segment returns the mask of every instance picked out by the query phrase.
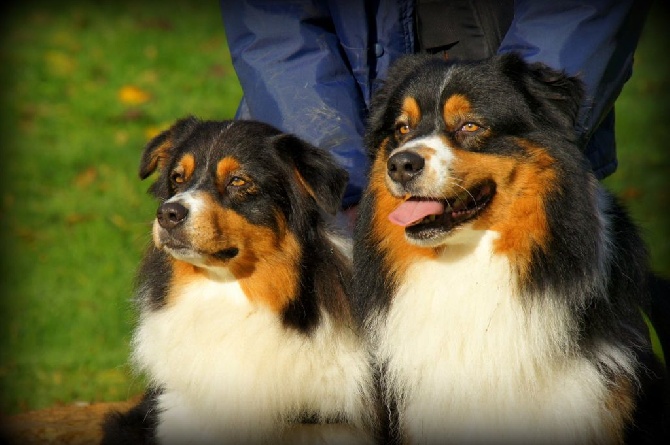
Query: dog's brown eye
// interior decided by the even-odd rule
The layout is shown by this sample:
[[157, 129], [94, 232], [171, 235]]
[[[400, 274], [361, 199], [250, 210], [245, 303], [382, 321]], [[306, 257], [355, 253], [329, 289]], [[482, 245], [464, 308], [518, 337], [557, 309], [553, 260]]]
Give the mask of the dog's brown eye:
[[180, 170], [176, 170], [171, 173], [171, 174], [170, 178], [173, 183], [178, 184], [182, 184], [185, 180], [183, 172], [179, 171]]
[[406, 123], [403, 122], [396, 124], [396, 133], [401, 136], [408, 134], [410, 130], [410, 126]]
[[459, 130], [468, 133], [479, 131], [481, 128], [480, 126], [474, 123], [470, 122], [463, 124], [463, 126]]
[[240, 187], [246, 185], [247, 181], [240, 177], [232, 177], [229, 182], [228, 185], [234, 187]]

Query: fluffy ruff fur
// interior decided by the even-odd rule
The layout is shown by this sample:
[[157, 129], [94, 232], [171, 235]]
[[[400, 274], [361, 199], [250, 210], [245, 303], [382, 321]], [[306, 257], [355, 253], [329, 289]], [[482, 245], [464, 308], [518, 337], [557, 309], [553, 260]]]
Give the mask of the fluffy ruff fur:
[[620, 205], [596, 180], [576, 142], [573, 127], [582, 97], [580, 81], [542, 65], [529, 65], [513, 54], [476, 63], [452, 62], [425, 56], [409, 56], [395, 64], [386, 83], [374, 98], [366, 142], [373, 162], [369, 186], [361, 205], [354, 246], [355, 297], [357, 313], [365, 325], [378, 374], [378, 388], [387, 411], [387, 442], [419, 444], [585, 444], [662, 443], [665, 439], [663, 368], [654, 356], [641, 311], [647, 311], [647, 254], [637, 230]]
[[133, 340], [133, 361], [148, 376], [151, 386], [143, 401], [128, 413], [110, 415], [105, 426], [105, 443], [216, 444], [312, 443], [369, 443], [373, 421], [370, 361], [353, 321], [348, 292], [351, 279], [351, 246], [329, 228], [326, 214], [336, 212], [346, 183], [346, 174], [326, 152], [266, 125], [252, 121], [218, 122], [185, 118], [148, 143], [139, 168], [142, 180], [156, 171], [160, 172], [149, 191], [161, 202], [153, 226], [153, 246], [149, 248], [138, 274], [137, 304], [140, 316]]

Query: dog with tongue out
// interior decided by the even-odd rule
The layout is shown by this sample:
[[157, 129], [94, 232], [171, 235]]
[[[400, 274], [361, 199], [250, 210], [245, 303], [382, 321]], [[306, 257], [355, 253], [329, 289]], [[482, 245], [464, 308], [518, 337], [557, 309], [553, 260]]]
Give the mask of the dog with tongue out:
[[407, 197], [387, 216], [390, 222], [405, 229], [405, 235], [414, 243], [423, 246], [437, 245], [450, 233], [452, 229], [474, 217], [486, 207], [493, 194], [494, 186], [492, 181], [488, 179], [475, 185], [469, 189], [459, 184], [459, 180], [453, 178], [446, 188], [440, 185], [439, 175], [445, 175], [430, 164], [443, 165], [450, 159], [450, 149], [445, 140], [432, 134], [412, 140], [392, 152], [386, 163], [386, 186], [392, 195]]
[[391, 70], [385, 85], [374, 96], [365, 140], [372, 162], [368, 186], [360, 205], [354, 239], [354, 305], [367, 337], [376, 371], [386, 435], [385, 444], [589, 444], [670, 443], [665, 433], [663, 363], [655, 359], [641, 310], [649, 310], [645, 283], [648, 267], [645, 249], [637, 230], [615, 198], [598, 183], [578, 145], [573, 126], [582, 100], [580, 81], [542, 65], [529, 65], [514, 54], [468, 64], [420, 55], [401, 59]]
[[409, 199], [403, 203], [394, 211], [389, 216], [389, 220], [393, 223], [405, 227], [417, 223], [427, 217], [433, 217], [433, 219], [441, 215], [445, 212], [445, 208], [444, 204], [438, 201]]

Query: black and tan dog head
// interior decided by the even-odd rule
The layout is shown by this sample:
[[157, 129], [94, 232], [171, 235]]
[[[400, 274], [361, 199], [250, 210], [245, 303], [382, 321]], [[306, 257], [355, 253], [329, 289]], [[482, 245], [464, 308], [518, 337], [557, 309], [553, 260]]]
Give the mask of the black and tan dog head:
[[390, 71], [387, 82], [373, 100], [366, 142], [373, 163], [367, 199], [374, 201], [369, 212], [370, 227], [364, 229], [388, 249], [394, 265], [409, 255], [435, 255], [434, 249], [460, 240], [459, 235], [469, 233], [465, 228], [500, 232], [496, 250], [528, 264], [535, 248], [547, 243], [550, 237], [547, 218], [554, 197], [565, 192], [566, 187], [584, 195], [574, 199], [591, 199], [587, 163], [576, 143], [575, 123], [583, 93], [580, 81], [540, 64], [528, 64], [516, 55], [511, 54], [477, 62], [454, 62], [427, 56], [409, 56], [399, 61]]
[[149, 190], [161, 201], [154, 223], [153, 236], [155, 245], [180, 261], [212, 271], [227, 267], [237, 278], [250, 275], [262, 258], [267, 258], [279, 251], [293, 262], [298, 254], [299, 237], [303, 228], [319, 220], [322, 210], [334, 214], [339, 206], [346, 182], [346, 172], [337, 166], [329, 155], [301, 140], [262, 123], [249, 121], [203, 121], [191, 117], [180, 120], [149, 142], [142, 156], [139, 173], [143, 180], [158, 170], [159, 174]]

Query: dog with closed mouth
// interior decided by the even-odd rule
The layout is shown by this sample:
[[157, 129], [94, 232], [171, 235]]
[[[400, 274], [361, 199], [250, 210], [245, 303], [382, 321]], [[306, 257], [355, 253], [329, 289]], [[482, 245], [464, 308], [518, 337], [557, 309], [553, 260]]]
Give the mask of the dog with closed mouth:
[[581, 81], [540, 64], [527, 64], [515, 53], [477, 62], [460, 62], [420, 55], [404, 57], [389, 71], [388, 80], [373, 99], [366, 142], [372, 162], [369, 185], [360, 206], [354, 244], [355, 306], [367, 330], [379, 376], [377, 384], [388, 413], [388, 442], [414, 444], [586, 444], [659, 443], [666, 439], [664, 368], [652, 350], [644, 317], [649, 305], [645, 282], [648, 269], [646, 250], [636, 228], [618, 201], [598, 183], [577, 143], [574, 124], [582, 99]]
[[326, 221], [339, 207], [348, 175], [327, 152], [258, 121], [204, 121], [188, 116], [148, 142], [141, 160], [140, 173], [142, 180], [159, 171], [150, 191], [160, 202], [153, 225], [153, 241], [138, 272], [137, 301], [139, 319], [132, 343], [134, 364], [149, 377], [150, 388], [144, 398], [131, 412], [111, 414], [105, 423], [106, 443], [156, 443], [165, 444], [368, 443], [374, 421], [370, 363], [353, 320], [349, 297], [351, 281], [351, 243], [338, 235]]

